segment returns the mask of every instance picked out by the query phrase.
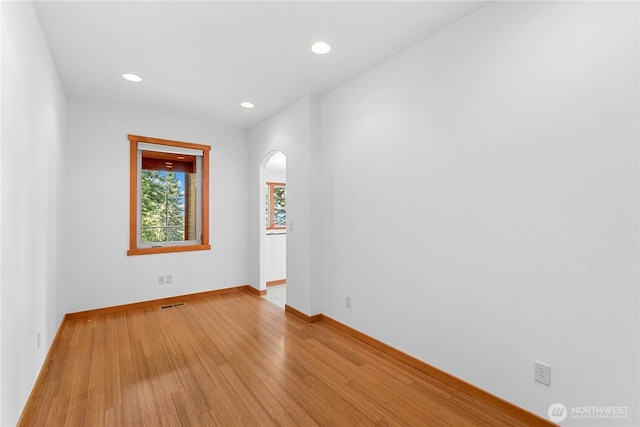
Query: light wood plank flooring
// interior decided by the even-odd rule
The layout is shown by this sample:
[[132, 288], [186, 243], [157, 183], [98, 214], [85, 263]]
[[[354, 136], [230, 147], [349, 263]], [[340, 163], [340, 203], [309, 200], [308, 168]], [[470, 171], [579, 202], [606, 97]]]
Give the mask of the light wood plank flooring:
[[158, 306], [65, 321], [48, 370], [22, 418], [21, 426], [270, 426], [274, 425], [297, 426], [392, 426], [516, 426], [522, 424], [393, 359], [324, 323], [309, 324], [283, 312], [280, 308], [247, 292], [233, 293], [189, 300], [185, 306], [163, 309]]

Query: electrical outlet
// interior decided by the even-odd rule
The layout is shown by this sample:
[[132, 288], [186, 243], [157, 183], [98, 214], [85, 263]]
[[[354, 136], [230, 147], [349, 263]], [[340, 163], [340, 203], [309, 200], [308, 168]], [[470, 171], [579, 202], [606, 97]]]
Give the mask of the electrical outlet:
[[37, 335], [37, 349], [39, 349], [41, 345], [41, 332], [38, 332]]
[[165, 283], [167, 284], [171, 284], [173, 283], [172, 276], [173, 275], [166, 275], [165, 278]]
[[551, 375], [551, 366], [543, 362], [535, 361], [535, 368], [534, 377], [536, 381], [546, 385], [550, 387]]
[[351, 296], [347, 295], [345, 297], [345, 304], [347, 308], [351, 308]]
[[158, 276], [158, 285], [164, 285], [165, 283], [165, 276]]

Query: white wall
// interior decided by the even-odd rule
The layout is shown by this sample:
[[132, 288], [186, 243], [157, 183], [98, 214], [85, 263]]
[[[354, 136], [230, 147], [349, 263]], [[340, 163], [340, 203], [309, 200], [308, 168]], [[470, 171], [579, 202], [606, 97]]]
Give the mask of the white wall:
[[[307, 314], [319, 313], [320, 298], [312, 299], [313, 289], [319, 286], [319, 276], [311, 274], [316, 260], [312, 259], [312, 241], [315, 246], [317, 240], [313, 234], [318, 232], [320, 219], [311, 209], [314, 196], [310, 191], [314, 168], [319, 160], [311, 156], [317, 145], [316, 137], [311, 133], [318, 120], [318, 98], [314, 96], [305, 96], [274, 116], [251, 129], [249, 133], [250, 152], [249, 161], [249, 211], [256, 214], [249, 221], [250, 249], [251, 283], [263, 285], [260, 276], [264, 277], [264, 259], [261, 266], [260, 248], [264, 246], [264, 219], [263, 209], [264, 199], [264, 161], [268, 154], [278, 150], [287, 156], [287, 304]], [[260, 170], [262, 165], [262, 177]]]
[[[2, 306], [1, 302], [2, 288], [2, 263], [1, 259], [2, 237], [2, 196], [1, 187], [2, 183], [1, 174], [2, 168], [1, 155], [0, 157], [0, 425], [2, 422], [2, 385], [1, 387], [2, 381]], [[2, 41], [4, 38], [1, 29], [5, 27], [2, 25], [3, 13], [2, 3], [0, 3], [0, 26], [0, 154], [2, 151], [2, 106], [3, 102], [2, 93], [2, 78], [3, 72], [2, 61], [3, 57], [2, 50]]]
[[[64, 253], [68, 266], [67, 312], [72, 312], [248, 284], [247, 243], [247, 165], [248, 157], [246, 131], [143, 111], [97, 104], [73, 99], [69, 104], [69, 143], [66, 151], [65, 190], [65, 212], [66, 224]], [[179, 253], [127, 256], [129, 220], [129, 149], [128, 134], [133, 134], [210, 145], [210, 234], [211, 250]], [[158, 286], [158, 275], [173, 275], [173, 285]]]
[[271, 231], [266, 233], [266, 248], [265, 253], [266, 257], [265, 262], [265, 271], [266, 282], [278, 281], [286, 278], [286, 232], [275, 232]]
[[286, 171], [282, 171], [278, 169], [274, 169], [270, 167], [269, 162], [266, 166], [265, 171], [266, 182], [275, 182], [286, 183]]
[[[556, 401], [568, 406], [629, 406], [629, 419], [608, 422], [612, 425], [638, 425], [639, 298], [638, 285], [638, 143], [639, 139], [638, 98], [638, 2], [495, 2], [321, 98], [322, 105], [323, 166], [326, 183], [324, 313], [495, 394], [546, 417], [548, 406]], [[536, 359], [552, 365], [551, 388], [533, 381], [533, 364]], [[602, 425], [604, 420], [566, 421], [564, 425]], [[344, 308], [344, 294], [352, 295], [352, 309]]]
[[[47, 351], [62, 320], [64, 309], [63, 273], [59, 266], [60, 211], [58, 201], [61, 193], [62, 147], [65, 140], [66, 103], [64, 93], [32, 5], [26, 2], [1, 2], [2, 16], [1, 24], [2, 56], [1, 87], [2, 121], [0, 161], [1, 176], [0, 199], [1, 208], [0, 239], [1, 331], [1, 412], [0, 425], [7, 426], [16, 423], [37, 376]], [[41, 332], [41, 346], [37, 348], [37, 332]]]

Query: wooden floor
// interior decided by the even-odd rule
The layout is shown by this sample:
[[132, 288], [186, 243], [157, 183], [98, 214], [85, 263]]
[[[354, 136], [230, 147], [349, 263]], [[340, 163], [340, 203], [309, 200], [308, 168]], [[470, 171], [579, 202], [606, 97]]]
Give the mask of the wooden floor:
[[310, 324], [283, 312], [280, 308], [247, 292], [236, 292], [223, 295], [189, 300], [185, 306], [163, 309], [159, 306], [65, 321], [42, 385], [35, 390], [21, 420], [21, 426], [269, 426], [273, 425], [304, 426], [396, 425], [409, 426], [516, 426], [522, 424], [383, 354], [322, 322]]

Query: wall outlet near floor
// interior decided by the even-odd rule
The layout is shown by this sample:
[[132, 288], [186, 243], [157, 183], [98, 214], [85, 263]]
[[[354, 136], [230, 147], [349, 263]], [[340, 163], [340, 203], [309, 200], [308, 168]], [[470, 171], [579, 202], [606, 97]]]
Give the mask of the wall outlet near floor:
[[165, 276], [158, 276], [158, 285], [165, 285]]
[[345, 297], [345, 305], [347, 308], [351, 308], [351, 296], [347, 295]]
[[37, 335], [37, 349], [39, 349], [41, 345], [41, 332], [38, 332]]
[[166, 275], [165, 278], [165, 283], [168, 284], [172, 284], [173, 282], [172, 275]]
[[550, 387], [551, 366], [543, 362], [535, 361], [535, 369], [534, 376], [536, 381], [546, 385]]

